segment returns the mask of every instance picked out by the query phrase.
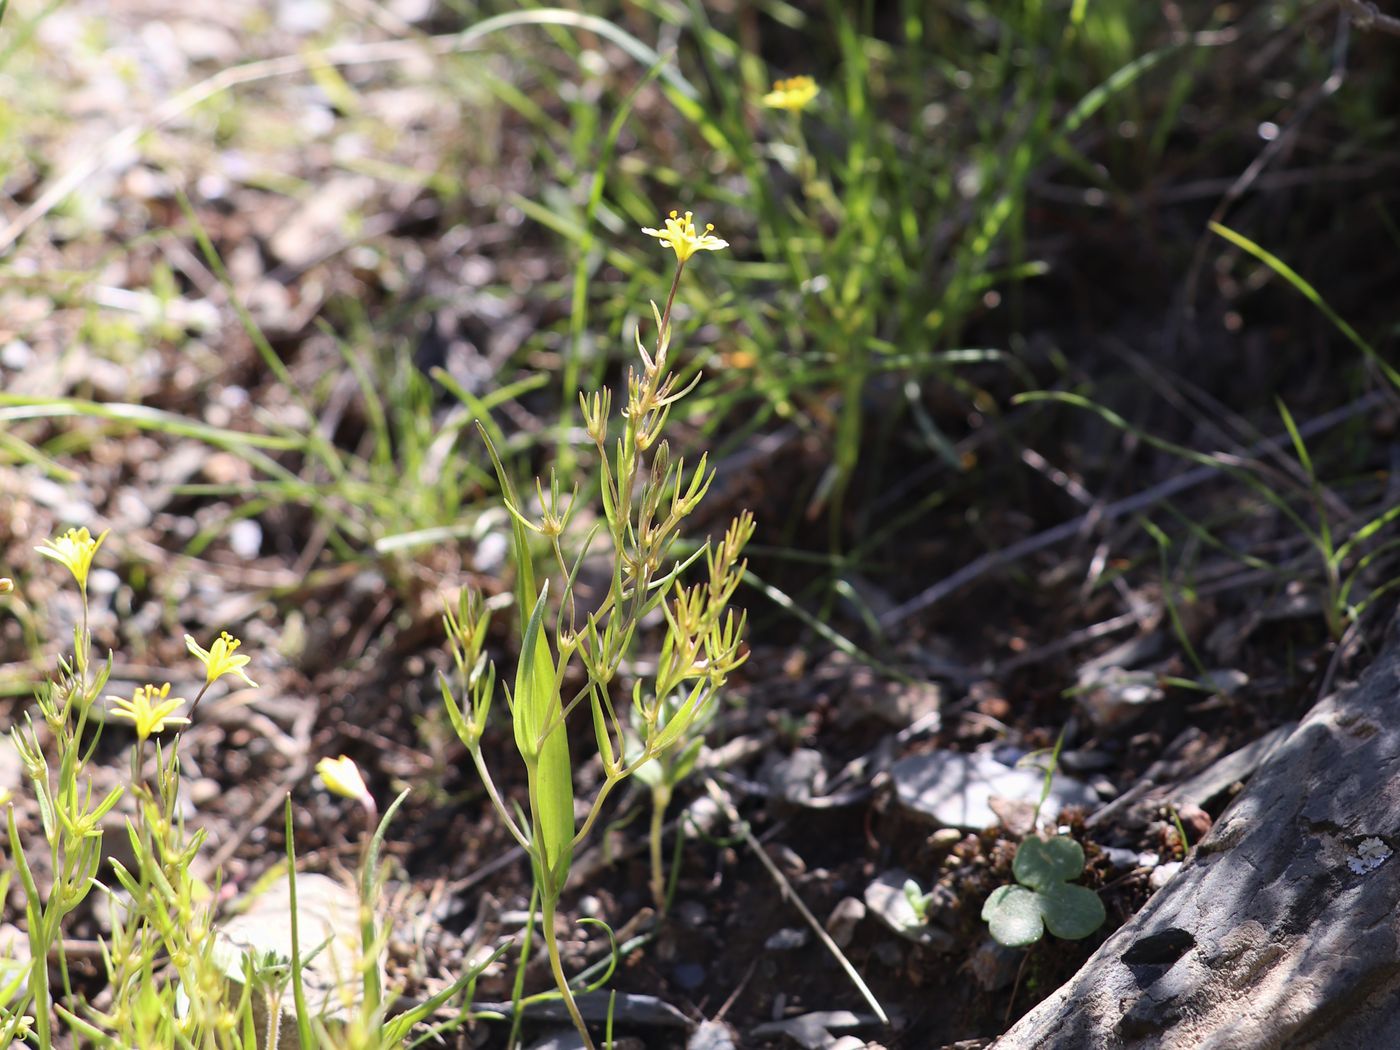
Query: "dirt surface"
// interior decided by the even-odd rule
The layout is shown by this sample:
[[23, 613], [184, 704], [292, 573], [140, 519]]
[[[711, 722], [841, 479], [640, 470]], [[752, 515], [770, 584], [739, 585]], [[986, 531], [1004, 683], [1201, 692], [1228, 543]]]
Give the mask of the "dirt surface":
[[[530, 63], [557, 63], [543, 36], [465, 58], [420, 52], [330, 70], [304, 58], [307, 49], [415, 39], [465, 25], [460, 14], [408, 4], [71, 2], [44, 18], [7, 67], [23, 132], [5, 136], [1, 303], [0, 562], [20, 587], [0, 618], [0, 727], [22, 719], [33, 683], [70, 640], [78, 602], [32, 545], [72, 524], [112, 530], [90, 593], [97, 648], [115, 652], [111, 692], [151, 680], [196, 687], [182, 636], [240, 635], [260, 688], [209, 697], [182, 743], [190, 822], [210, 834], [206, 863], [232, 901], [282, 856], [281, 800], [291, 792], [303, 867], [344, 875], [360, 856], [356, 816], [312, 781], [317, 757], [348, 753], [382, 800], [411, 787], [385, 850], [393, 865], [390, 982], [410, 999], [446, 986], [469, 959], [518, 934], [529, 899], [529, 868], [497, 821], [442, 709], [435, 675], [446, 668], [439, 603], [465, 586], [503, 592], [502, 514], [484, 501], [481, 451], [461, 434], [441, 461], [364, 472], [353, 488], [332, 486], [332, 464], [278, 447], [279, 435], [312, 433], [346, 458], [369, 447], [370, 412], [342, 348], [367, 354], [389, 383], [438, 368], [478, 396], [555, 368], [568, 324], [572, 259], [520, 206], [544, 186], [528, 123], [482, 87], [487, 74], [528, 91]], [[739, 811], [783, 879], [773, 877], [695, 779], [674, 807], [686, 836], [671, 915], [655, 922], [647, 886], [644, 797], [618, 799], [566, 899], [566, 968], [575, 972], [608, 956], [608, 937], [579, 918], [603, 919], [628, 948], [609, 986], [733, 1027], [737, 1046], [933, 1046], [989, 1040], [1060, 984], [1130, 915], [1229, 803], [1234, 784], [1187, 803], [1169, 790], [1293, 718], [1369, 660], [1385, 598], [1338, 639], [1328, 634], [1314, 552], [1296, 526], [1248, 487], [1209, 471], [1167, 500], [1118, 505], [1177, 481], [1194, 466], [1085, 412], [1021, 403], [1004, 369], [967, 373], [987, 401], [930, 385], [923, 397], [968, 469], [960, 472], [898, 442], [859, 494], [847, 534], [883, 537], [838, 598], [812, 597], [828, 524], [802, 515], [831, 452], [816, 429], [780, 427], [722, 456], [706, 529], [748, 506], [761, 522], [753, 570], [861, 648], [853, 657], [755, 590], [747, 593], [753, 652], [716, 723], [706, 773]], [[1001, 345], [1026, 331], [1025, 368], [1044, 387], [1085, 388], [1146, 433], [1260, 463], [1267, 485], [1300, 486], [1282, 431], [1269, 391], [1284, 396], [1309, 433], [1341, 481], [1321, 495], [1339, 522], [1361, 523], [1394, 503], [1395, 396], [1377, 394], [1330, 325], [1284, 286], [1254, 296], [1212, 248], [1193, 269], [1207, 219], [1265, 143], [1228, 126], [1217, 149], [1183, 142], [1112, 207], [1067, 205], [1051, 171], [1031, 196], [1028, 236], [1056, 265], [1006, 309], [974, 319], [968, 345]], [[1050, 816], [1082, 843], [1109, 921], [1082, 942], [1048, 938], [1023, 953], [996, 946], [979, 915], [1028, 828], [1024, 806], [981, 828], [946, 828], [901, 804], [892, 771], [899, 760], [951, 750], [1016, 760], [1054, 746], [1064, 731], [1059, 773], [1082, 782], [1097, 801]], [[1391, 324], [1398, 257], [1380, 222], [1359, 229], [1356, 201], [1394, 210], [1394, 144], [1329, 161], [1349, 114], [1298, 108], [1309, 132], [1251, 188], [1244, 207], [1255, 225], [1276, 215], [1306, 259], [1334, 309], [1366, 332]], [[863, 911], [871, 883], [898, 869], [936, 896], [928, 928], [905, 938]], [[175, 414], [206, 428], [186, 436], [99, 413], [26, 409], [25, 400], [69, 398]], [[794, 893], [827, 926], [893, 1021], [884, 1027], [787, 896]], [[499, 409], [509, 436], [546, 432], [558, 394], [541, 387]], [[219, 71], [288, 56], [288, 65], [185, 105], [171, 99]], [[624, 1014], [618, 1032], [649, 1048], [685, 1047], [693, 1033]], [[853, 1011], [851, 1027], [799, 1038], [762, 1027], [820, 1011]], [[1354, 81], [1395, 73], [1394, 49], [1355, 41]], [[521, 787], [504, 722], [485, 744], [505, 793]], [[1230, 106], [1229, 56], [1206, 64], [1200, 108]], [[762, 21], [761, 48], [777, 69], [793, 64], [793, 37]], [[509, 1001], [515, 968], [495, 965], [476, 989], [479, 1002]], [[421, 527], [462, 526], [442, 542], [398, 548], [382, 542]], [[1306, 71], [1261, 59], [1260, 78], [1312, 91]], [[504, 1025], [482, 1019], [460, 1045], [504, 1046]], [[113, 731], [98, 754], [115, 778], [131, 740]], [[643, 101], [655, 149], [687, 147]], [[966, 566], [986, 568], [930, 603], [918, 596]], [[16, 807], [22, 835], [38, 832], [16, 772]], [[1141, 523], [1145, 515], [1179, 540], [1163, 555]], [[1333, 24], [1317, 15], [1296, 31], [1321, 46]], [[598, 47], [609, 76], [636, 73], [613, 49]], [[104, 918], [87, 910], [69, 936], [95, 938]], [[511, 637], [500, 623], [493, 655], [509, 669]], [[526, 987], [547, 987], [547, 967], [533, 959]], [[601, 776], [596, 764], [578, 764], [581, 793]], [[423, 383], [440, 424], [450, 400]], [[271, 436], [253, 452], [226, 432]], [[1384, 581], [1389, 558], [1379, 556], [1364, 578]], [[76, 977], [96, 988], [95, 958]]]

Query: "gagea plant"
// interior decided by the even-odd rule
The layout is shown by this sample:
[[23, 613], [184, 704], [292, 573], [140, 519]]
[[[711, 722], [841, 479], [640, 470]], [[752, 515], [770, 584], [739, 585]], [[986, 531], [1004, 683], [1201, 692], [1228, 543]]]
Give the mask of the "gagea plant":
[[[11, 734], [38, 807], [40, 829], [24, 838], [13, 803], [5, 806], [6, 842], [0, 845], [0, 900], [13, 878], [23, 896], [27, 952], [0, 960], [0, 1049], [20, 1042], [44, 1050], [57, 1045], [114, 1048], [186, 1048], [190, 1050], [265, 1050], [278, 1044], [275, 1035], [263, 1036], [260, 1017], [278, 1018], [283, 996], [290, 986], [302, 1047], [337, 1046], [350, 1050], [384, 1050], [402, 1046], [412, 1027], [448, 1002], [470, 993], [481, 966], [471, 968], [449, 988], [407, 1011], [388, 1016], [392, 1000], [379, 986], [378, 959], [388, 940], [376, 921], [374, 905], [383, 884], [378, 855], [387, 824], [403, 795], [374, 827], [374, 803], [352, 762], [344, 758], [322, 762], [317, 769], [329, 789], [357, 798], [370, 815], [360, 877], [363, 988], [350, 1021], [334, 1030], [307, 1006], [292, 906], [292, 958], [247, 952], [230, 960], [216, 928], [218, 892], [194, 874], [205, 833], [186, 829], [180, 804], [180, 731], [211, 687], [226, 677], [254, 687], [239, 640], [224, 632], [206, 648], [187, 635], [186, 647], [201, 666], [201, 687], [191, 703], [173, 694], [169, 683], [137, 685], [129, 694], [104, 696], [112, 660], [96, 663], [88, 623], [87, 581], [102, 540], [80, 527], [44, 544], [37, 550], [65, 567], [79, 586], [82, 612], [70, 656], [37, 692], [35, 708]], [[70, 976], [66, 935], [73, 916], [93, 892], [107, 896], [110, 931], [99, 942], [104, 992], [91, 1000], [80, 994]], [[101, 733], [124, 734], [130, 744], [127, 782], [95, 796], [90, 766]], [[295, 887], [290, 798], [287, 803], [288, 880]], [[112, 858], [114, 839], [128, 839], [125, 861]], [[114, 811], [125, 800], [125, 828], [112, 828]], [[0, 579], [0, 594], [14, 589], [10, 579]]]
[[[704, 455], [690, 472], [662, 437], [671, 408], [690, 391], [668, 368], [671, 312], [684, 268], [695, 253], [728, 247], [708, 226], [698, 231], [691, 213], [672, 213], [661, 229], [644, 229], [675, 252], [677, 265], [664, 311], [652, 306], [657, 336], [650, 352], [636, 335], [639, 366], [629, 369], [621, 419], [613, 420], [610, 390], [580, 396], [586, 431], [596, 450], [602, 518], [590, 527], [570, 560], [561, 540], [577, 510], [578, 490], [562, 505], [558, 480], [535, 484], [540, 506], [537, 518], [528, 515], [493, 448], [491, 452], [513, 522], [512, 549], [522, 649], [512, 689], [507, 689], [516, 746], [528, 776], [528, 818], [517, 820], [495, 786], [480, 747], [495, 689], [495, 670], [483, 654], [488, 616], [480, 599], [469, 593], [444, 619], [464, 694], [460, 704], [445, 679], [441, 688], [452, 724], [471, 755], [501, 820], [530, 857], [548, 954], [557, 989], [587, 1047], [594, 1047], [561, 965], [555, 919], [575, 849], [587, 838], [614, 787], [656, 762], [663, 774], [650, 778], [656, 815], [652, 825], [653, 889], [662, 904], [665, 884], [661, 861], [661, 818], [676, 780], [693, 764], [699, 735], [728, 676], [747, 657], [742, 642], [746, 618], [728, 607], [746, 568], [740, 557], [754, 527], [747, 512], [733, 521], [722, 540], [679, 559], [672, 556], [683, 524], [700, 504], [713, 478]], [[581, 823], [576, 818], [568, 719], [581, 705], [589, 711], [603, 777]], [[607, 594], [586, 612], [574, 592], [581, 565], [601, 539], [609, 545], [611, 568]], [[659, 610], [663, 621], [652, 673], [620, 687], [619, 673], [637, 659], [644, 618]], [[547, 545], [554, 576], [537, 585], [530, 544], [532, 534]], [[685, 570], [703, 564], [701, 581], [687, 584]]]

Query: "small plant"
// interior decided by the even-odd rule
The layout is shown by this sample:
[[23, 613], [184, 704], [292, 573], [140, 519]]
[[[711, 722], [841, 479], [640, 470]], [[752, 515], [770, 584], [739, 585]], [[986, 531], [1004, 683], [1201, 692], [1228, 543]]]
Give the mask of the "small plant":
[[[1105, 908], [1095, 891], [1069, 882], [1083, 874], [1085, 858], [1081, 845], [1065, 834], [1045, 839], [1034, 833], [1019, 844], [1012, 866], [1017, 885], [1001, 885], [986, 899], [981, 918], [988, 923], [993, 937], [1006, 947], [1026, 947], [1040, 940], [1047, 926], [1053, 935], [1066, 939], [1082, 939], [1098, 928], [1106, 918]], [[1049, 796], [1065, 735], [1062, 730], [1046, 758], [1042, 788], [1032, 820], [1032, 828], [1038, 827], [1040, 814]], [[1029, 763], [1046, 752], [1036, 752], [1023, 758], [1019, 764]]]
[[[613, 437], [610, 390], [580, 397], [586, 430], [596, 450], [603, 517], [590, 528], [571, 564], [560, 541], [577, 510], [577, 491], [562, 505], [557, 476], [546, 489], [538, 480], [539, 518], [529, 518], [488, 436], [487, 442], [513, 522], [512, 547], [522, 649], [512, 689], [507, 690], [516, 748], [526, 768], [529, 815], [518, 821], [497, 790], [482, 754], [481, 742], [495, 690], [495, 670], [482, 653], [489, 616], [479, 598], [467, 592], [444, 621], [465, 700], [459, 704], [445, 678], [441, 689], [453, 727], [469, 752], [501, 820], [530, 858], [546, 947], [559, 996], [589, 1050], [594, 1046], [562, 968], [555, 919], [575, 849], [587, 838], [613, 788], [651, 763], [661, 762], [662, 773], [651, 781], [656, 816], [652, 825], [653, 887], [662, 903], [665, 883], [661, 865], [661, 819], [675, 783], [693, 764], [699, 735], [729, 674], [744, 661], [744, 618], [728, 607], [746, 569], [740, 558], [754, 526], [747, 513], [732, 522], [723, 540], [677, 560], [672, 557], [681, 526], [702, 501], [712, 479], [704, 455], [690, 474], [662, 437], [671, 408], [693, 388], [699, 377], [683, 388], [668, 368], [671, 311], [686, 262], [698, 251], [727, 247], [708, 227], [698, 231], [691, 215], [672, 212], [662, 229], [643, 229], [676, 253], [676, 268], [664, 311], [651, 305], [658, 335], [652, 352], [635, 336], [641, 366], [629, 370], [620, 433]], [[568, 717], [582, 704], [590, 711], [603, 778], [581, 824], [576, 821]], [[634, 658], [644, 618], [659, 610], [665, 623], [653, 675], [630, 686], [632, 734], [617, 713], [612, 692], [624, 664]], [[580, 617], [573, 591], [579, 568], [595, 540], [604, 533], [610, 542], [612, 567], [609, 588], [600, 605]], [[530, 534], [544, 540], [557, 572], [559, 605], [549, 614], [551, 579], [536, 588]], [[707, 579], [691, 586], [683, 582], [683, 572], [703, 559]], [[563, 690], [574, 666], [582, 672], [583, 682], [567, 700]]]
[[902, 888], [904, 896], [918, 921], [922, 925], [928, 922], [930, 906], [935, 896], [933, 892], [925, 893], [916, 880], [909, 878], [904, 883]]
[[1019, 844], [1013, 864], [1013, 872], [1018, 884], [999, 886], [987, 899], [981, 914], [996, 941], [1008, 947], [1026, 947], [1039, 941], [1047, 927], [1053, 935], [1066, 939], [1080, 939], [1093, 933], [1105, 920], [1106, 912], [1097, 894], [1088, 888], [1069, 882], [1083, 874], [1085, 859], [1082, 847], [1068, 835], [1049, 838], [1031, 837]]
[[[202, 1050], [262, 1050], [255, 1014], [278, 1018], [278, 1007], [290, 985], [304, 1047], [335, 1045], [376, 1050], [401, 1047], [411, 1028], [451, 999], [470, 994], [480, 964], [424, 1004], [389, 1018], [390, 999], [379, 988], [378, 961], [388, 941], [373, 914], [383, 882], [378, 860], [380, 843], [401, 795], [375, 827], [377, 811], [358, 771], [344, 759], [317, 767], [329, 788], [356, 797], [370, 816], [360, 880], [364, 991], [343, 1039], [330, 1040], [324, 1022], [307, 1010], [297, 949], [289, 960], [251, 951], [230, 961], [216, 930], [218, 892], [190, 870], [204, 845], [204, 832], [188, 832], [181, 815], [179, 733], [213, 684], [230, 675], [253, 687], [238, 640], [223, 632], [207, 649], [186, 635], [187, 648], [203, 667], [203, 684], [189, 707], [168, 685], [139, 684], [129, 696], [106, 696], [108, 732], [121, 732], [122, 722], [134, 733], [126, 782], [95, 798], [89, 765], [104, 728], [94, 714], [109, 677], [112, 658], [96, 663], [88, 623], [87, 577], [105, 537], [79, 527], [36, 549], [68, 569], [79, 587], [82, 615], [74, 634], [72, 654], [37, 692], [36, 708], [10, 733], [38, 803], [42, 833], [39, 845], [23, 842], [13, 803], [6, 805], [8, 859], [1, 844], [0, 900], [14, 875], [23, 896], [27, 957], [0, 964], [0, 1048], [20, 1041], [43, 1050], [59, 1045], [114, 1047], [187, 1047]], [[107, 990], [100, 1000], [86, 1000], [73, 987], [65, 947], [66, 923], [94, 890], [109, 896], [111, 931], [100, 943]], [[130, 800], [125, 831], [131, 850], [127, 863], [105, 857], [121, 892], [101, 882], [110, 815], [124, 799]], [[290, 800], [287, 804], [288, 879], [295, 891]], [[295, 946], [296, 917], [294, 896], [290, 928]], [[0, 594], [13, 589], [10, 579], [0, 579]], [[43, 873], [33, 863], [44, 856]]]

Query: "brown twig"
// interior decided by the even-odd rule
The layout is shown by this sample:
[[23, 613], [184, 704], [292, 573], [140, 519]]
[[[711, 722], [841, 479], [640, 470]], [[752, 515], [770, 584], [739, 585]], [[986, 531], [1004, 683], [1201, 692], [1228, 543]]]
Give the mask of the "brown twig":
[[[1111, 521], [1143, 510], [1216, 477], [1225, 466], [1224, 462], [1219, 466], [1202, 466], [1166, 481], [1143, 492], [1114, 502], [1013, 544], [978, 557], [958, 571], [879, 617], [880, 626], [888, 630], [990, 572], [1080, 534], [1096, 523]], [[1324, 431], [1384, 403], [1389, 394], [1378, 390], [1299, 426], [1299, 433], [1305, 438]], [[1290, 440], [1285, 433], [1251, 445], [1242, 455], [1252, 457], [1285, 445]]]
[[1357, 28], [1364, 30], [1375, 30], [1400, 36], [1400, 18], [1381, 12], [1375, 3], [1365, 0], [1338, 0], [1340, 6], [1349, 16]]
[[782, 895], [796, 907], [812, 930], [832, 955], [872, 1009], [883, 1024], [890, 1024], [888, 1016], [872, 992], [847, 958], [793, 888], [791, 884], [768, 855], [736, 810], [728, 794], [712, 779], [707, 778], [705, 784], [707, 791], [777, 884]]

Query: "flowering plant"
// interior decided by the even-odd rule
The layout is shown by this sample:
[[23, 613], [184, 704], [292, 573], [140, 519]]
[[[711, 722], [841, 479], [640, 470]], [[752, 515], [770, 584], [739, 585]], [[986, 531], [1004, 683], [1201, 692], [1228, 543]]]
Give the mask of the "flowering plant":
[[[619, 435], [615, 433], [610, 390], [580, 397], [586, 432], [596, 451], [602, 514], [571, 564], [560, 542], [578, 494], [561, 511], [558, 481], [536, 487], [543, 505], [537, 521], [528, 516], [494, 448], [488, 444], [513, 522], [515, 593], [521, 632], [521, 653], [512, 689], [507, 689], [516, 746], [527, 773], [528, 819], [519, 822], [499, 794], [481, 752], [481, 741], [495, 690], [496, 674], [483, 653], [488, 617], [480, 600], [468, 592], [444, 620], [464, 697], [460, 702], [445, 678], [441, 688], [452, 725], [471, 755], [500, 819], [531, 859], [546, 944], [558, 992], [588, 1049], [594, 1047], [561, 965], [554, 919], [576, 848], [588, 837], [614, 787], [654, 762], [666, 764], [669, 774], [655, 779], [653, 802], [663, 812], [678, 769], [692, 764], [698, 735], [729, 675], [743, 663], [745, 616], [728, 608], [745, 570], [741, 554], [754, 529], [751, 515], [740, 514], [717, 546], [708, 544], [682, 560], [672, 557], [682, 524], [701, 502], [713, 478], [704, 455], [690, 472], [662, 436], [670, 411], [689, 391], [668, 368], [671, 314], [682, 271], [693, 254], [727, 247], [709, 225], [698, 230], [691, 213], [672, 213], [661, 229], [643, 229], [676, 253], [676, 269], [664, 311], [652, 306], [657, 338], [649, 351], [636, 336], [640, 364], [629, 370]], [[577, 821], [568, 720], [581, 705], [589, 710], [604, 780]], [[643, 620], [658, 611], [665, 627], [652, 677], [631, 684], [631, 735], [618, 711], [613, 691], [638, 643]], [[607, 593], [596, 609], [580, 616], [572, 589], [584, 556], [603, 534], [611, 544], [612, 568]], [[545, 537], [557, 574], [537, 586], [529, 536]], [[664, 907], [659, 820], [653, 821], [653, 886]], [[582, 669], [584, 682], [570, 698], [563, 691], [572, 664]], [[703, 559], [706, 579], [687, 586], [682, 574]], [[551, 585], [557, 585], [561, 601], [551, 614]]]

